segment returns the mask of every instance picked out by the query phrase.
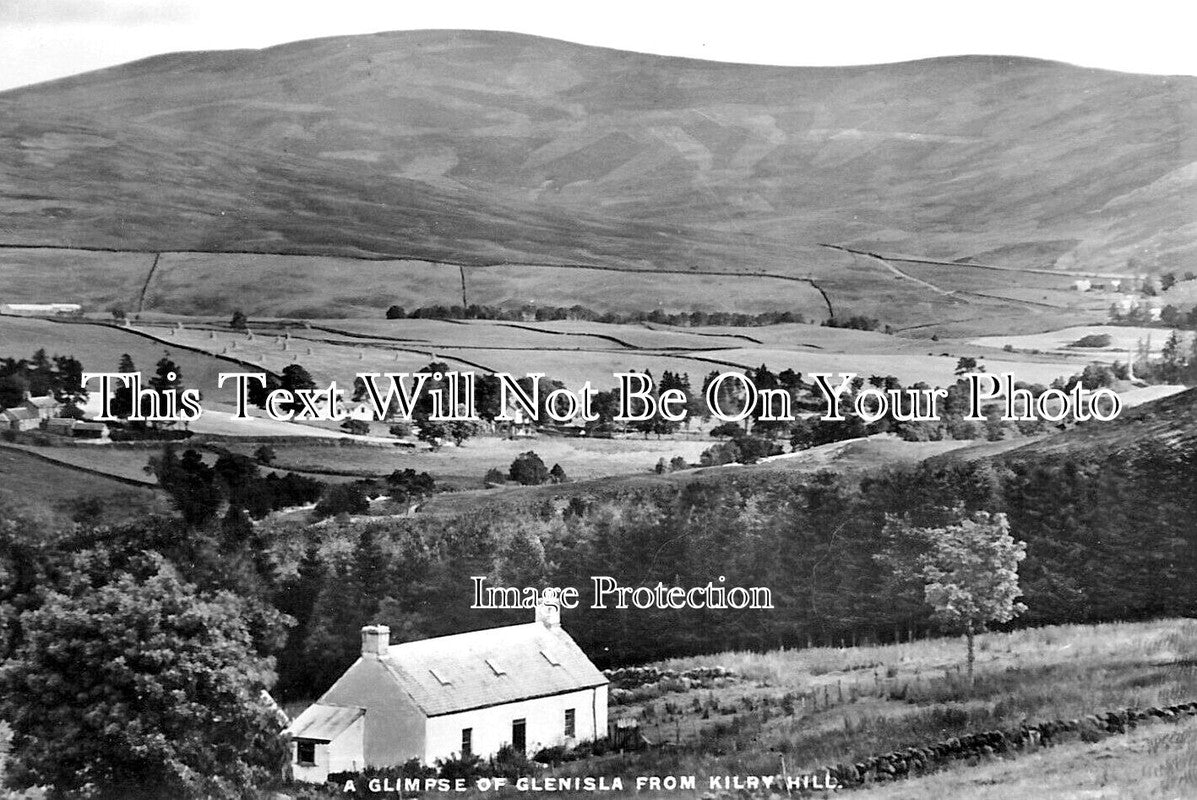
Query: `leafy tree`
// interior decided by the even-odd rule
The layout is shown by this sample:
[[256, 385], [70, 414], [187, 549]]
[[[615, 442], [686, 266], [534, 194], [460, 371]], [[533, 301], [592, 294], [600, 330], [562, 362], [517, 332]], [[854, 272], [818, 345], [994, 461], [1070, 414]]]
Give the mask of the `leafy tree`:
[[273, 463], [277, 456], [275, 450], [268, 445], [261, 445], [253, 452], [253, 459], [263, 466], [268, 466]]
[[20, 404], [29, 388], [28, 381], [19, 375], [5, 375], [0, 377], [0, 409], [11, 408]]
[[960, 357], [955, 368], [954, 375], [961, 376], [981, 371], [984, 371], [984, 367], [979, 365], [977, 359], [973, 357]]
[[321, 575], [321, 585], [312, 610], [310, 629], [303, 645], [305, 660], [304, 669], [308, 676], [308, 685], [320, 692], [332, 684], [360, 652], [359, 632], [361, 627], [375, 617], [382, 593], [389, 584], [387, 577], [388, 560], [374, 531], [367, 529], [361, 533], [352, 552], [334, 569], [324, 570]]
[[510, 465], [509, 472], [510, 479], [522, 485], [540, 485], [546, 483], [549, 478], [549, 470], [540, 457], [533, 451], [528, 451], [517, 456]]
[[51, 797], [116, 798], [242, 798], [274, 777], [287, 757], [278, 719], [262, 697], [274, 680], [270, 661], [259, 656], [243, 613], [243, 601], [229, 592], [202, 594], [181, 579], [172, 566], [159, 558], [142, 576], [126, 572], [97, 583], [80, 575], [61, 591], [49, 591], [40, 607], [22, 614], [23, 640], [0, 672], [0, 709], [14, 730], [8, 780], [17, 787], [48, 786]]
[[405, 311], [402, 306], [396, 305], [391, 305], [387, 310], [385, 316], [388, 320], [404, 319], [406, 316]]
[[[133, 409], [131, 388], [125, 387], [118, 383], [113, 390], [111, 402], [112, 415], [118, 418], [127, 418]], [[138, 372], [130, 355], [126, 353], [120, 357], [117, 368], [118, 372], [127, 374]]]
[[558, 484], [568, 482], [568, 477], [565, 471], [559, 464], [555, 463], [549, 472], [549, 479], [551, 483]]
[[428, 443], [433, 450], [438, 450], [443, 443], [451, 434], [449, 427], [446, 423], [434, 420], [425, 414], [412, 415], [418, 426], [418, 433], [417, 438], [421, 441]]
[[[299, 390], [308, 391], [316, 388], [316, 383], [308, 371], [301, 364], [293, 363], [285, 366], [279, 377], [277, 388], [284, 389], [293, 393]], [[305, 407], [299, 399], [292, 402], [280, 404], [283, 409], [298, 413]], [[268, 396], [267, 391], [262, 391], [261, 405], [265, 406], [265, 396]], [[269, 377], [268, 377], [266, 390], [271, 390]], [[251, 401], [257, 401], [255, 395], [251, 393], [250, 397]]]
[[70, 356], [55, 356], [53, 360], [56, 382], [54, 394], [59, 403], [81, 403], [87, 399], [88, 393], [82, 382], [83, 365], [78, 360]]
[[407, 468], [402, 470], [395, 470], [386, 479], [390, 497], [394, 500], [404, 502], [428, 496], [434, 493], [436, 489], [435, 479], [427, 472], [417, 473], [414, 469]]
[[243, 331], [247, 329], [248, 325], [248, 321], [246, 316], [241, 309], [236, 309], [233, 313], [230, 322], [230, 327], [234, 330]]
[[285, 366], [280, 375], [282, 388], [293, 392], [297, 390], [310, 390], [315, 388], [316, 384], [310, 373], [301, 365], [296, 363]]
[[343, 513], [354, 514], [365, 514], [369, 509], [369, 502], [362, 487], [356, 483], [345, 483], [332, 486], [325, 495], [315, 506], [314, 513], [318, 519]]
[[182, 458], [178, 458], [172, 445], [167, 444], [159, 457], [152, 457], [145, 468], [146, 472], [155, 476], [163, 489], [170, 496], [175, 507], [187, 524], [193, 527], [200, 527], [212, 519], [220, 507], [223, 497], [213, 469], [204, 463], [200, 454], [192, 449], [185, 450]]
[[709, 431], [710, 436], [717, 438], [728, 437], [735, 438], [745, 434], [745, 429], [737, 423], [733, 422], [724, 422], [714, 427]]
[[155, 374], [148, 380], [149, 386], [160, 393], [172, 389], [178, 389], [182, 387], [182, 372], [178, 365], [170, 359], [169, 355], [166, 355], [156, 363]]
[[902, 545], [891, 551], [890, 559], [897, 572], [911, 574], [921, 579], [927, 604], [931, 606], [935, 618], [950, 628], [963, 631], [967, 641], [967, 671], [971, 683], [975, 658], [975, 636], [993, 622], [1007, 622], [1027, 609], [1018, 599], [1022, 594], [1019, 584], [1018, 565], [1026, 556], [1026, 544], [1011, 537], [1006, 514], [977, 511], [969, 518], [958, 512], [955, 520], [939, 527], [911, 528], [907, 522], [889, 518], [885, 532], [908, 542], [912, 539], [921, 544], [923, 551], [912, 564], [892, 556]]
[[457, 446], [461, 446], [467, 439], [473, 436], [482, 430], [480, 423], [473, 420], [451, 420], [446, 423], [446, 428], [447, 432]]

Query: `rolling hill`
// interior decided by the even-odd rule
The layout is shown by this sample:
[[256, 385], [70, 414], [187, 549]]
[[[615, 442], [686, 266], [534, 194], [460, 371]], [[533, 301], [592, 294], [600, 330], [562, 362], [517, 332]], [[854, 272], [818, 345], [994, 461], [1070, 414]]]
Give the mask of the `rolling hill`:
[[1018, 58], [979, 56], [849, 68], [781, 68], [717, 63], [628, 53], [514, 34], [464, 31], [417, 31], [312, 40], [256, 51], [175, 53], [0, 94], [0, 243], [143, 251], [205, 251], [416, 259], [469, 265], [550, 264], [813, 277], [849, 306], [885, 293], [925, 318], [965, 312], [949, 269], [918, 277], [945, 289], [942, 294], [826, 243], [917, 257], [1023, 267], [1122, 270], [1132, 258], [1141, 269], [1191, 268], [1196, 242], [1192, 199], [1197, 188], [1197, 78], [1140, 76]]

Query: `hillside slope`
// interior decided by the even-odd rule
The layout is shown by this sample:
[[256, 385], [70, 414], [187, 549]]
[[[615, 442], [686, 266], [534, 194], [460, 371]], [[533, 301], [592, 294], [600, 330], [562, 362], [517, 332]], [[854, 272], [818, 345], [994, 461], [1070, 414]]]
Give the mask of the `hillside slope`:
[[521, 262], [613, 264], [633, 267], [781, 272], [884, 288], [894, 276], [817, 244], [831, 242], [888, 252], [1034, 266], [1082, 263], [1087, 269], [1122, 269], [1132, 256], [1148, 267], [1175, 268], [1193, 255], [1197, 148], [1197, 78], [1126, 75], [1016, 58], [966, 57], [854, 68], [772, 68], [640, 55], [512, 34], [422, 30], [306, 41], [263, 50], [172, 54], [0, 94], [0, 243], [417, 257], [470, 263]]

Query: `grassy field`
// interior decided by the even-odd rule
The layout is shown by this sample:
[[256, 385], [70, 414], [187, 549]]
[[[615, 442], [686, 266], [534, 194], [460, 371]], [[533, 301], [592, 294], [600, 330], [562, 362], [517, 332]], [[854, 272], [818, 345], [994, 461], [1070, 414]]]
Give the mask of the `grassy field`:
[[1126, 735], [1092, 743], [1072, 742], [1008, 760], [998, 760], [973, 766], [956, 766], [940, 773], [858, 791], [851, 796], [867, 800], [922, 800], [929, 797], [954, 798], [961, 800], [1161, 800], [1183, 800], [1197, 795], [1197, 720], [1190, 719], [1173, 725], [1159, 725], [1138, 729]]
[[[970, 340], [974, 344], [991, 347], [1004, 347], [1008, 345], [1018, 351], [1038, 350], [1042, 352], [1111, 363], [1115, 361], [1126, 363], [1131, 354], [1137, 358], [1140, 346], [1146, 347], [1153, 357], [1158, 357], [1171, 332], [1169, 328], [1110, 325], [1089, 325], [1068, 327], [1036, 334], [982, 337]], [[1085, 336], [1104, 336], [1110, 337], [1110, 345], [1099, 348], [1071, 346]], [[1187, 351], [1193, 334], [1182, 332], [1183, 349]]]
[[156, 363], [166, 353], [181, 368], [183, 385], [203, 388], [205, 395], [216, 390], [218, 373], [243, 369], [236, 363], [205, 353], [198, 353], [176, 346], [183, 342], [158, 341], [150, 337], [138, 335], [136, 331], [109, 325], [97, 325], [19, 317], [0, 317], [0, 357], [29, 358], [36, 349], [45, 349], [48, 355], [72, 355], [80, 361], [87, 372], [116, 371], [121, 354], [129, 353], [145, 381], [152, 374]]
[[[323, 446], [296, 444], [272, 445], [278, 454], [274, 467], [316, 474], [328, 472], [368, 477], [385, 477], [395, 470], [408, 468], [432, 474], [440, 483], [460, 488], [479, 488], [487, 471], [492, 468], [506, 472], [517, 455], [528, 450], [534, 450], [549, 467], [558, 462], [570, 478], [578, 480], [650, 472], [661, 457], [667, 462], [676, 455], [695, 462], [703, 450], [711, 446], [712, 440], [703, 438], [685, 439], [600, 439], [540, 437], [511, 440], [492, 436], [482, 436], [467, 440], [462, 447], [446, 446], [437, 451], [393, 447]], [[242, 444], [230, 448], [250, 455], [256, 445]], [[444, 501], [453, 504], [451, 495]]]
[[155, 477], [145, 474], [144, 469], [150, 457], [158, 453], [159, 447], [125, 447], [113, 444], [48, 447], [15, 444], [4, 447], [25, 451], [62, 464], [101, 473], [125, 480], [152, 486], [156, 484]]
[[[976, 731], [1015, 727], [1021, 723], [1074, 718], [1105, 709], [1168, 704], [1190, 700], [1197, 691], [1197, 620], [1167, 620], [1148, 623], [1050, 627], [984, 635], [979, 639], [975, 686], [957, 671], [965, 656], [963, 639], [945, 638], [890, 645], [724, 654], [671, 660], [658, 665], [672, 670], [711, 665], [732, 668], [742, 679], [716, 689], [645, 690], [631, 702], [611, 708], [612, 717], [636, 717], [649, 740], [676, 743], [667, 749], [628, 754], [601, 763], [602, 775], [662, 775], [779, 774], [782, 764], [792, 774]], [[1140, 754], [1118, 760], [1117, 779], [1125, 785], [1147, 775], [1164, 793], [1129, 796], [1186, 797], [1172, 779], [1193, 782], [1193, 724], [1146, 729], [1125, 744]], [[1091, 744], [1057, 752], [1049, 749], [1038, 756], [989, 765], [988, 778], [1009, 780], [1018, 775], [1016, 786], [1052, 785], [1056, 789], [1079, 792], [1091, 786], [1102, 771], [1078, 769]], [[959, 767], [922, 781], [966, 790], [984, 783], [971, 768]], [[913, 782], [879, 790], [882, 797], [924, 797]], [[957, 795], [951, 797], [1057, 797], [1055, 793]], [[1116, 738], [1100, 744], [1105, 752], [1119, 753], [1124, 741]], [[1176, 772], [1159, 774], [1157, 767], [1175, 762]], [[588, 763], [579, 774], [593, 774], [597, 766]]]
[[312, 328], [275, 326], [264, 322], [251, 334], [209, 324], [145, 323], [136, 328], [159, 339], [165, 347], [174, 344], [247, 361], [276, 372], [293, 363], [302, 364], [321, 383], [334, 379], [348, 387], [358, 371], [415, 371], [434, 359], [447, 362], [451, 368], [514, 373], [542, 372], [575, 388], [590, 380], [597, 389], [614, 386], [614, 372], [648, 370], [659, 376], [665, 369], [689, 374], [693, 385], [700, 386], [702, 378], [711, 371], [754, 369], [763, 363], [776, 372], [789, 368], [802, 373], [852, 371], [864, 376], [896, 374], [906, 385], [921, 381], [940, 386], [952, 384], [957, 359], [964, 354], [984, 358], [990, 372], [1012, 371], [1020, 380], [1043, 383], [1081, 370], [1086, 362], [1085, 352], [1065, 351], [1055, 355], [1011, 354], [979, 342], [925, 342], [877, 333], [792, 324], [754, 328], [669, 328], [577, 322], [508, 323], [477, 321], [464, 324], [429, 320], [364, 321], [324, 320]]
[[0, 499], [15, 508], [49, 513], [71, 519], [77, 519], [91, 523], [106, 524], [137, 518], [149, 512], [166, 511], [165, 501], [152, 489], [134, 487], [58, 464], [49, 463], [31, 454], [9, 447], [0, 447]]

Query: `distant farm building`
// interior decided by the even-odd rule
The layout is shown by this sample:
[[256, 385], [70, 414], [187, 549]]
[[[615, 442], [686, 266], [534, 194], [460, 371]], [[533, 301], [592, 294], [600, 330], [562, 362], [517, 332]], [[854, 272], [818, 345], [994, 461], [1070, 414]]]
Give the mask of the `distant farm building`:
[[52, 396], [36, 397], [31, 397], [27, 395], [21, 403], [0, 413], [0, 417], [8, 429], [19, 432], [36, 429], [40, 427], [43, 421], [55, 417], [62, 406]]
[[1078, 279], [1072, 282], [1072, 287], [1075, 291], [1082, 292], [1086, 292], [1090, 290], [1091, 286], [1091, 282], [1086, 279]]
[[109, 437], [109, 430], [106, 424], [97, 422], [87, 422], [72, 418], [49, 418], [44, 425], [47, 433], [79, 439], [87, 440], [106, 441]]
[[82, 305], [72, 303], [7, 303], [0, 305], [0, 314], [5, 314], [27, 316], [48, 316], [75, 315], [82, 313]]
[[468, 754], [489, 758], [507, 744], [522, 753], [599, 738], [607, 729], [607, 680], [560, 625], [557, 606], [539, 606], [535, 622], [392, 645], [386, 625], [363, 627], [361, 656], [333, 686], [286, 729], [293, 739], [292, 768], [296, 780], [323, 783], [330, 773], [397, 766], [415, 758], [424, 764]]

